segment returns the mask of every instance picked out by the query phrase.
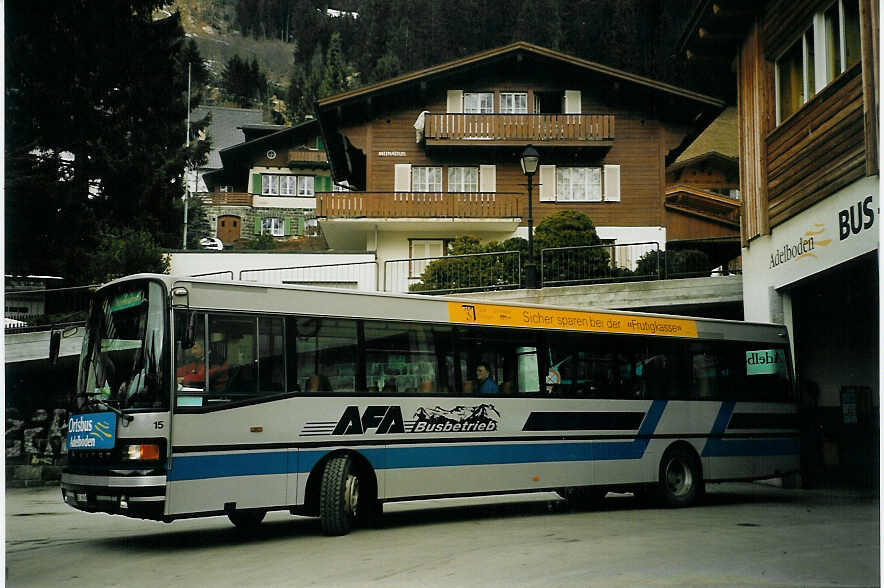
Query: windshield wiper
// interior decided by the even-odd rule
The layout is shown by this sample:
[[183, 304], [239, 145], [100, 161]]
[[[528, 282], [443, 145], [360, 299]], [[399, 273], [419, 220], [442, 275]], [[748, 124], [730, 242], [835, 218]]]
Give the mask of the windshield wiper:
[[100, 392], [95, 392], [93, 393], [83, 393], [83, 396], [86, 397], [88, 402], [92, 403], [92, 406], [101, 409], [102, 407], [105, 409], [115, 413], [126, 423], [131, 422], [134, 418], [134, 417], [113, 406], [106, 401], [96, 399], [90, 397], [100, 394]]

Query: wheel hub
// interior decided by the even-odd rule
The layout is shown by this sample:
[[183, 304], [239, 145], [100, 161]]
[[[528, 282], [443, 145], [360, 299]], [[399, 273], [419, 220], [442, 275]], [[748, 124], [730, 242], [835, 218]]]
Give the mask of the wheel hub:
[[357, 512], [359, 497], [359, 481], [357, 476], [350, 474], [347, 478], [345, 485], [344, 502], [345, 508], [348, 514], [353, 517], [357, 516]]
[[683, 496], [689, 493], [693, 485], [693, 480], [690, 468], [685, 464], [677, 460], [673, 460], [669, 464], [666, 471], [666, 480], [669, 490], [676, 496]]

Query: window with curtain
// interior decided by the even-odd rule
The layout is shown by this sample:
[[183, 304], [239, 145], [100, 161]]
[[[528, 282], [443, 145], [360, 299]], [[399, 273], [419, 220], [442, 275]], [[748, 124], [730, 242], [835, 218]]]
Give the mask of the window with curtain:
[[448, 167], [448, 192], [478, 192], [478, 167]]
[[601, 201], [602, 197], [601, 186], [601, 168], [595, 167], [556, 167], [556, 201]]
[[463, 109], [464, 113], [479, 114], [488, 114], [494, 112], [493, 105], [493, 92], [475, 92], [469, 93], [465, 92], [463, 95]]
[[442, 192], [442, 167], [412, 167], [412, 192]]
[[528, 112], [527, 107], [527, 93], [523, 92], [504, 92], [500, 94], [500, 113], [519, 114], [525, 114]]

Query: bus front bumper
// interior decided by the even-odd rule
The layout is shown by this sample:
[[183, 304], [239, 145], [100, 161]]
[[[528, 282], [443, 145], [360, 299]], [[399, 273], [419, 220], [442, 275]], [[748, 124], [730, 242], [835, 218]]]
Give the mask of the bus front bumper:
[[79, 474], [63, 472], [61, 482], [62, 497], [65, 503], [74, 508], [88, 512], [101, 512], [162, 521], [164, 511], [166, 494], [166, 475], [131, 475], [123, 476], [110, 474]]

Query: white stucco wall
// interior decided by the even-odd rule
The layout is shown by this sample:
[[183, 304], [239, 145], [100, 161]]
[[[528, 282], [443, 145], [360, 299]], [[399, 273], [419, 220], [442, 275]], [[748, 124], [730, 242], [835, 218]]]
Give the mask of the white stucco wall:
[[[744, 311], [746, 321], [783, 322], [788, 320], [784, 315], [784, 302], [780, 297], [783, 289], [803, 279], [834, 267], [878, 248], [880, 227], [879, 194], [879, 177], [863, 178], [772, 229], [771, 234], [754, 239], [742, 251], [744, 290]], [[849, 226], [851, 208], [854, 216], [854, 229]]]
[[[171, 264], [170, 274], [184, 276], [213, 273], [232, 272], [234, 279], [239, 279], [242, 271], [244, 280], [258, 281], [268, 283], [296, 283], [351, 288], [369, 291], [375, 290], [378, 283], [374, 253], [250, 253], [211, 251], [169, 253]], [[292, 268], [303, 268], [310, 265], [314, 269], [287, 269]], [[220, 280], [226, 278], [219, 275]]]

